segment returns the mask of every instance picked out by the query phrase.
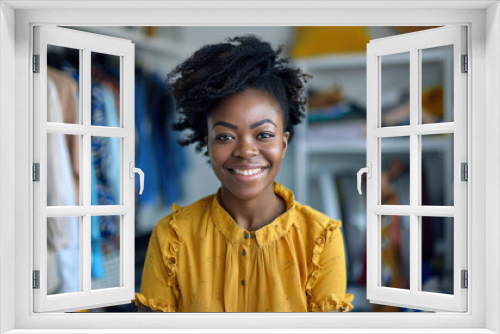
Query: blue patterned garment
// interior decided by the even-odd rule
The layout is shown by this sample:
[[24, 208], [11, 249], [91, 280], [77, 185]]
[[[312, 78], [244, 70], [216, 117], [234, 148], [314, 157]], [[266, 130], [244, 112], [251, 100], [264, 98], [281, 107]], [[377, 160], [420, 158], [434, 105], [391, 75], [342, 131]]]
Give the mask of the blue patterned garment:
[[[120, 200], [115, 198], [108, 173], [108, 166], [116, 156], [120, 157], [120, 152], [110, 152], [109, 138], [94, 136], [91, 139], [93, 170], [92, 176], [95, 176], [95, 185], [97, 192], [97, 196], [92, 198], [92, 205], [118, 205]], [[99, 216], [99, 227], [101, 240], [100, 241], [102, 247], [110, 251], [120, 246], [115, 243], [120, 236], [119, 225], [119, 219], [114, 216]], [[99, 83], [92, 82], [91, 113], [91, 124], [95, 126], [106, 126], [107, 120], [105, 107], [103, 90]], [[98, 256], [92, 261], [100, 261], [98, 249], [92, 256]], [[99, 270], [95, 270], [93, 277], [97, 277], [101, 276]], [[95, 236], [95, 231], [92, 231], [92, 235]]]

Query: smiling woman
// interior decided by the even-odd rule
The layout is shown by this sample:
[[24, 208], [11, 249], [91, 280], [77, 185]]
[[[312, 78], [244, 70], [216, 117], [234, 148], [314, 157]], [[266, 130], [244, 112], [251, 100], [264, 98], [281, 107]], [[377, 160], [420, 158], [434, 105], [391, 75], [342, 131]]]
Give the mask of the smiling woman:
[[182, 118], [172, 126], [176, 131], [191, 130], [191, 134], [179, 143], [183, 146], [196, 143], [198, 152], [205, 146], [213, 171], [221, 185], [218, 192], [185, 207], [172, 206], [172, 213], [162, 218], [157, 224], [151, 237], [145, 264], [141, 289], [134, 301], [141, 311], [186, 312], [274, 312], [351, 311], [354, 296], [346, 293], [346, 273], [344, 247], [340, 220], [335, 220], [307, 206], [296, 202], [291, 191], [275, 181], [294, 132], [294, 127], [304, 117], [305, 101], [303, 91], [307, 75], [288, 66], [288, 59], [279, 59], [280, 49], [274, 51], [269, 44], [251, 35], [230, 39], [225, 43], [205, 46], [169, 73], [169, 80]]

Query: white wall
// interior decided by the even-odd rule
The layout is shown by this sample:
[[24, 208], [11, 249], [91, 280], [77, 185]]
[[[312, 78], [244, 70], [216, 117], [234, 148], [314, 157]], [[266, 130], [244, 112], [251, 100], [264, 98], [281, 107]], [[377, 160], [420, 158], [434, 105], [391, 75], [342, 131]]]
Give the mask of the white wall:
[[[500, 163], [498, 153], [488, 154], [488, 152], [498, 152], [500, 145], [499, 125], [500, 121], [499, 112], [500, 107], [498, 79], [494, 80], [490, 76], [486, 76], [486, 85], [489, 89], [486, 92], [486, 107], [485, 109], [487, 121], [485, 125], [486, 130], [485, 155], [485, 172], [488, 184], [493, 185], [489, 190], [487, 187], [486, 204], [486, 211], [488, 220], [496, 223], [490, 224], [486, 224], [486, 252], [489, 254], [494, 254], [492, 263], [487, 263], [485, 276], [486, 284], [489, 288], [486, 292], [486, 327], [496, 332], [500, 332], [500, 311], [498, 301], [500, 298], [500, 266], [499, 259], [500, 249], [498, 244], [500, 213], [498, 204], [500, 200], [500, 180], [498, 171]], [[493, 73], [496, 78], [500, 77], [500, 66], [499, 62], [500, 52], [499, 48], [500, 28], [499, 22], [500, 10], [499, 4], [497, 3], [488, 8], [486, 14], [486, 35], [489, 39], [493, 39], [496, 41], [486, 41], [486, 68], [488, 73]], [[483, 166], [479, 165], [476, 167], [480, 168]]]
[[[0, 2], [0, 119], [0, 186], [1, 190], [0, 195], [0, 252], [4, 254], [12, 253], [14, 249], [14, 236], [15, 218], [15, 180], [14, 176], [15, 168], [15, 151], [12, 144], [15, 137], [14, 97], [15, 93], [14, 84], [15, 76], [14, 71], [15, 51], [15, 12], [10, 6]], [[14, 257], [2, 257], [0, 264], [0, 290], [2, 294], [0, 298], [0, 333], [14, 328], [14, 305], [15, 301], [14, 290], [14, 271], [10, 270], [14, 265]]]

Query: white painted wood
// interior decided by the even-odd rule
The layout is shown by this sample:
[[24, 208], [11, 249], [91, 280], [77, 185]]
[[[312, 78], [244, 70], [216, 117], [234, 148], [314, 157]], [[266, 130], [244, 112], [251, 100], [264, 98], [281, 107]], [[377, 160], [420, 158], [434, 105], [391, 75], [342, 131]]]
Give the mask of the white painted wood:
[[130, 212], [131, 208], [130, 206], [118, 205], [112, 205], [102, 206], [96, 205], [98, 206], [70, 206], [66, 207], [62, 206], [48, 206], [46, 212], [48, 217], [80, 216], [83, 216], [87, 214], [94, 216], [117, 215], [122, 215]]
[[[131, 302], [134, 292], [134, 179], [124, 178], [124, 161], [134, 161], [134, 59], [134, 45], [128, 41], [56, 27], [38, 26], [35, 28], [34, 49], [35, 53], [40, 54], [40, 73], [34, 76], [35, 106], [35, 136], [34, 159], [40, 162], [41, 170], [41, 180], [35, 187], [34, 198], [35, 204], [34, 235], [35, 245], [34, 270], [40, 270], [40, 289], [33, 289], [35, 312], [70, 311]], [[69, 124], [47, 123], [47, 45], [55, 45], [74, 48], [80, 50], [80, 99], [82, 124]], [[47, 219], [50, 215], [56, 217], [73, 216], [80, 216], [80, 292], [51, 295], [47, 295]], [[47, 207], [47, 148], [46, 133], [62, 133], [82, 136], [80, 162], [81, 178], [80, 176], [81, 206], [73, 207]], [[111, 128], [91, 125], [91, 52], [107, 53], [121, 57], [120, 108], [120, 118], [123, 124], [122, 128]], [[92, 290], [91, 277], [92, 254], [91, 249], [91, 215], [111, 215], [120, 214], [120, 287], [100, 290]], [[121, 195], [125, 200], [124, 205], [102, 206], [91, 206], [91, 194], [90, 190], [91, 178], [91, 136], [100, 136], [120, 138], [123, 142], [121, 153]]]
[[[373, 161], [372, 166], [380, 167], [380, 137], [385, 136], [403, 135], [410, 136], [410, 211], [406, 205], [399, 208], [378, 205], [380, 198], [379, 170], [368, 182], [367, 224], [372, 227], [367, 233], [369, 261], [368, 268], [367, 297], [377, 302], [414, 308], [465, 312], [467, 308], [467, 289], [461, 289], [460, 280], [460, 271], [467, 269], [466, 233], [467, 183], [460, 180], [460, 162], [467, 162], [466, 108], [467, 104], [467, 75], [460, 73], [460, 59], [462, 54], [466, 54], [466, 32], [464, 27], [451, 26], [374, 40], [368, 45], [368, 122], [367, 129], [368, 161]], [[420, 214], [453, 216], [454, 262], [454, 296], [443, 296], [421, 292], [421, 235]], [[424, 125], [418, 126], [421, 112], [421, 50], [444, 45], [454, 45], [454, 122], [428, 126]], [[439, 133], [440, 129], [445, 133], [454, 133], [454, 207], [437, 207], [419, 206], [421, 197], [421, 150], [422, 142], [420, 134]], [[380, 128], [380, 120], [375, 120], [374, 112], [380, 118], [380, 61], [380, 56], [410, 52], [410, 125], [402, 127]], [[381, 267], [380, 211], [387, 215], [410, 214], [410, 289], [405, 291], [401, 289], [389, 289], [380, 286]], [[378, 231], [372, 230], [376, 226]]]
[[[314, 333], [320, 332], [385, 333], [493, 333], [485, 327], [486, 311], [490, 314], [490, 322], [498, 322], [498, 311], [499, 300], [492, 291], [498, 291], [498, 243], [498, 226], [491, 227], [492, 213], [498, 211], [498, 184], [490, 181], [496, 174], [490, 175], [486, 184], [484, 169], [486, 156], [484, 148], [487, 143], [489, 162], [499, 160], [498, 141], [487, 141], [498, 129], [498, 122], [487, 122], [486, 115], [497, 115], [499, 76], [491, 68], [498, 67], [498, 53], [489, 51], [499, 47], [499, 40], [491, 37], [499, 33], [494, 29], [484, 29], [498, 26], [498, 14], [490, 16], [486, 24], [484, 5], [474, 1], [452, 2], [447, 1], [417, 2], [406, 1], [396, 5], [423, 9], [402, 10], [394, 8], [395, 2], [385, 2], [390, 11], [382, 9], [380, 2], [370, 2], [370, 10], [358, 2], [350, 2], [352, 7], [360, 6], [357, 10], [329, 9], [313, 10], [311, 2], [305, 4], [306, 9], [294, 10], [289, 3], [284, 8], [260, 10], [264, 4], [253, 3], [247, 11], [225, 9], [209, 12], [200, 9], [201, 4], [182, 10], [188, 5], [178, 4], [169, 10], [137, 11], [137, 4], [133, 3], [134, 10], [119, 9], [102, 14], [101, 10], [84, 9], [60, 10], [61, 6], [83, 6], [95, 8], [103, 2], [36, 2], [15, 2], [16, 6], [58, 8], [51, 11], [18, 11], [16, 17], [16, 76], [10, 76], [2, 71], [2, 79], [16, 83], [16, 96], [2, 95], [2, 102], [15, 99], [16, 119], [1, 118], [16, 127], [16, 233], [8, 236], [16, 240], [15, 254], [0, 253], [3, 264], [7, 257], [15, 256], [17, 265], [8, 268], [16, 273], [15, 333], [74, 333], [83, 331], [92, 333], [213, 332], [279, 332], [288, 326], [287, 332]], [[29, 134], [32, 129], [32, 103], [26, 97], [31, 91], [32, 80], [29, 67], [31, 50], [31, 35], [29, 27], [32, 22], [51, 24], [72, 22], [76, 25], [99, 25], [103, 22], [116, 25], [185, 24], [230, 25], [235, 22], [248, 25], [284, 25], [292, 23], [299, 25], [336, 24], [397, 25], [403, 22], [413, 25], [434, 25], [470, 22], [472, 43], [468, 46], [473, 55], [469, 66], [473, 74], [468, 78], [472, 89], [468, 103], [473, 113], [469, 115], [468, 129], [473, 139], [468, 143], [472, 153], [470, 172], [470, 200], [468, 215], [474, 225], [469, 231], [474, 247], [467, 245], [470, 254], [469, 263], [473, 269], [469, 276], [469, 291], [471, 309], [466, 313], [343, 314], [196, 314], [69, 314], [31, 314], [30, 264], [25, 261], [33, 254], [31, 235], [33, 214], [31, 210], [32, 184], [29, 178], [31, 165], [32, 139]], [[492, 274], [485, 279], [486, 262]], [[470, 10], [456, 10], [456, 6], [469, 6]], [[486, 234], [490, 240], [487, 247], [483, 241]], [[165, 6], [174, 6], [174, 2], [161, 2]], [[429, 10], [444, 5], [444, 10]], [[491, 205], [483, 206], [487, 197]], [[488, 164], [492, 170], [499, 164]], [[129, 2], [121, 2], [120, 6], [128, 6]], [[485, 72], [485, 57], [489, 68]], [[3, 234], [6, 223], [0, 225]], [[490, 131], [485, 135], [485, 124]], [[6, 193], [5, 188], [0, 187], [2, 194]], [[215, 4], [211, 0], [206, 6]], [[139, 323], [142, 329], [136, 329]]]
[[[410, 128], [416, 127], [419, 122], [421, 111], [421, 83], [422, 79], [421, 62], [421, 51], [415, 48], [410, 48]], [[410, 289], [411, 294], [418, 293], [418, 279], [421, 265], [420, 262], [419, 231], [420, 219], [416, 214], [410, 214], [410, 243], [409, 247], [410, 259], [409, 277]], [[420, 193], [421, 157], [419, 148], [421, 145], [420, 137], [413, 132], [410, 132], [410, 207], [414, 207], [418, 204], [421, 197]]]
[[47, 133], [55, 133], [66, 134], [83, 135], [90, 134], [90, 136], [115, 137], [122, 138], [130, 135], [130, 130], [128, 129], [113, 127], [96, 126], [84, 125], [73, 124], [57, 123], [47, 122]]
[[412, 133], [419, 135], [444, 134], [442, 133], [453, 133], [454, 129], [454, 122], [447, 122], [445, 123], [419, 124], [404, 126], [388, 127], [384, 127], [378, 128], [374, 130], [374, 135], [381, 138], [395, 137], [404, 136], [408, 136]]

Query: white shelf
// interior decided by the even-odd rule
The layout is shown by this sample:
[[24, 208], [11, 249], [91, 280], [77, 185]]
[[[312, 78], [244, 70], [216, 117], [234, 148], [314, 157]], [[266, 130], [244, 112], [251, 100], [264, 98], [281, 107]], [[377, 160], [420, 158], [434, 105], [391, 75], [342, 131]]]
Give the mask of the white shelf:
[[[358, 53], [346, 53], [332, 54], [323, 56], [302, 58], [298, 58], [294, 60], [295, 64], [307, 71], [327, 71], [343, 69], [353, 69], [366, 67], [366, 53], [356, 52]], [[448, 54], [441, 48], [437, 48], [435, 49], [426, 49], [422, 62], [441, 62], [445, 60]], [[409, 55], [405, 54], [396, 54], [384, 59], [383, 66], [388, 66], [404, 64], [409, 64]]]
[[[366, 154], [366, 138], [362, 137], [357, 139], [351, 139], [343, 140], [331, 138], [329, 139], [325, 138], [320, 140], [306, 140], [303, 147], [305, 155], [326, 155], [349, 154]], [[435, 138], [427, 138], [422, 138], [423, 144], [423, 152], [444, 152], [449, 148], [451, 137]], [[409, 153], [409, 140], [401, 140], [397, 138], [384, 138], [384, 149], [383, 153]]]
[[126, 30], [121, 27], [107, 26], [80, 26], [76, 27], [67, 27], [103, 35], [131, 40], [136, 46], [139, 51], [144, 50], [155, 53], [158, 53], [180, 59], [186, 58], [190, 54], [191, 50], [185, 46], [185, 43], [178, 42], [172, 39], [161, 37], [154, 37], [148, 38], [137, 30]]

